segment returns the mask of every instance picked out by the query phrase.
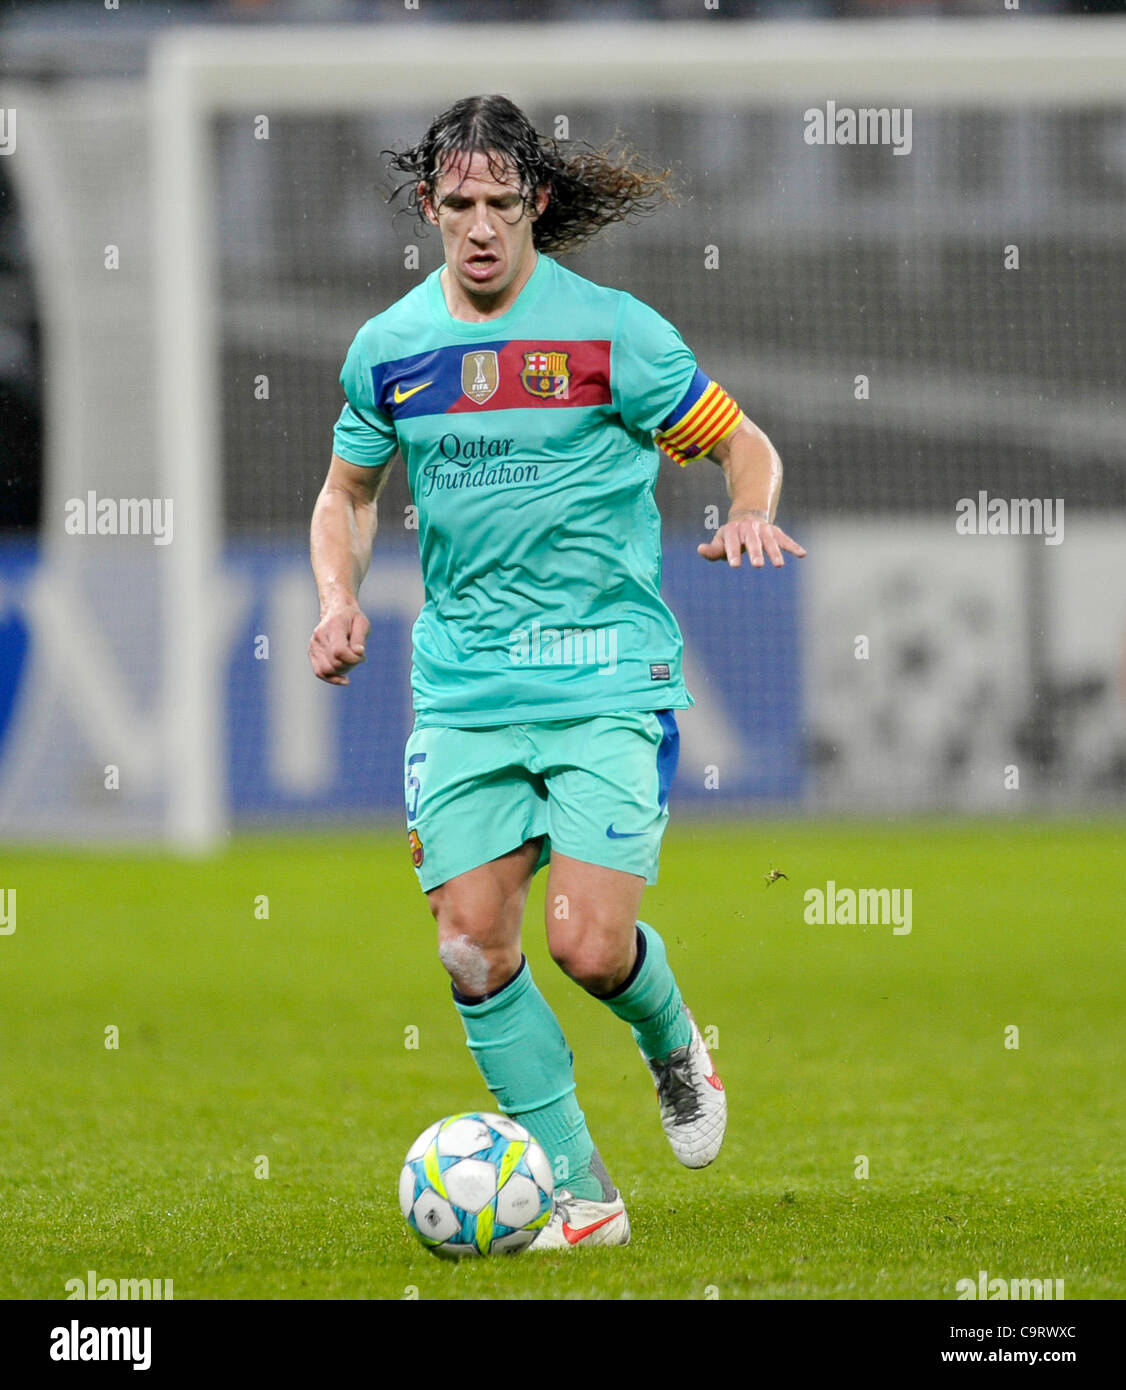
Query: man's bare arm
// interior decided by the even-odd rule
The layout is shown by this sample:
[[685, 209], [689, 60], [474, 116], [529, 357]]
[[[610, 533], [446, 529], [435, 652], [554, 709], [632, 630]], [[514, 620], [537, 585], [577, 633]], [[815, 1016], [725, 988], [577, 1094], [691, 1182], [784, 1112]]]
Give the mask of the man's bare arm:
[[310, 553], [320, 601], [320, 619], [309, 644], [309, 655], [314, 673], [329, 684], [348, 685], [348, 671], [365, 658], [365, 642], [371, 625], [358, 606], [358, 592], [369, 565], [372, 546], [377, 530], [377, 500], [391, 467], [367, 468], [353, 465], [333, 453], [327, 477], [315, 505], [311, 524]]
[[719, 528], [711, 540], [698, 546], [698, 553], [708, 560], [727, 559], [732, 566], [741, 565], [741, 551], [746, 550], [754, 567], [762, 567], [764, 552], [776, 568], [784, 564], [782, 550], [800, 557], [805, 555], [805, 549], [773, 524], [781, 489], [783, 469], [779, 455], [764, 432], [744, 416], [734, 431], [712, 448], [711, 455], [723, 468], [731, 501], [728, 522]]

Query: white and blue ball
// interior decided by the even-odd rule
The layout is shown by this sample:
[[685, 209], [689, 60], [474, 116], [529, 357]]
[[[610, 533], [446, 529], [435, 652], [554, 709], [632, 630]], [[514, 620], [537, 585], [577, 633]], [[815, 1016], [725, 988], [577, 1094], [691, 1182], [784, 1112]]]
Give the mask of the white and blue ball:
[[546, 1153], [525, 1128], [508, 1117], [474, 1112], [449, 1116], [426, 1128], [407, 1153], [398, 1183], [400, 1206], [408, 1225], [428, 1251], [445, 1258], [517, 1252], [526, 1248], [550, 1219], [553, 1210], [554, 1178]]

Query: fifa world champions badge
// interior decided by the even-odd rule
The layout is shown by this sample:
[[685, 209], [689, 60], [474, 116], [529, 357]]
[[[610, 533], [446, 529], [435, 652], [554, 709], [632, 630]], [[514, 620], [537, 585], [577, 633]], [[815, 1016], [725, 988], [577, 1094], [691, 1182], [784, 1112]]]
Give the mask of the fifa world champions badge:
[[500, 377], [498, 360], [496, 350], [477, 350], [463, 354], [461, 380], [463, 393], [477, 404], [484, 404], [497, 390]]
[[526, 391], [540, 398], [566, 399], [569, 395], [570, 371], [568, 364], [569, 353], [558, 351], [535, 351], [524, 353], [524, 365], [520, 375], [521, 381]]

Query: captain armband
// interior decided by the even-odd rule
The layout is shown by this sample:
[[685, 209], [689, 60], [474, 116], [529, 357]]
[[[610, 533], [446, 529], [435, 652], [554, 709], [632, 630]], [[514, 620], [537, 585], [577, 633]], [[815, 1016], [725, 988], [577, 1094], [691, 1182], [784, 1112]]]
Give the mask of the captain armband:
[[698, 370], [685, 396], [655, 434], [655, 440], [661, 449], [682, 466], [696, 458], [709, 454], [715, 446], [734, 432], [744, 418], [741, 409], [719, 384], [711, 380], [702, 371]]

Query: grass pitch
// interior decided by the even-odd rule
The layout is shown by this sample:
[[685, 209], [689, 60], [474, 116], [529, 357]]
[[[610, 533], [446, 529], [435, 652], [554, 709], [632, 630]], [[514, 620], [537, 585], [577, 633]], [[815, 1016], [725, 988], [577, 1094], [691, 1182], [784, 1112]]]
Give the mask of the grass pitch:
[[[0, 938], [0, 1297], [61, 1300], [72, 1277], [172, 1279], [175, 1299], [496, 1298], [953, 1299], [959, 1278], [1063, 1278], [1068, 1300], [1126, 1295], [1126, 1106], [1123, 1092], [1124, 844], [1121, 824], [716, 824], [674, 820], [644, 913], [664, 936], [685, 997], [713, 1037], [731, 1108], [727, 1142], [716, 1165], [697, 1174], [678, 1167], [661, 1134], [652, 1087], [625, 1027], [560, 975], [543, 948], [541, 874], [528, 909], [525, 948], [575, 1050], [579, 1095], [602, 1153], [628, 1201], [635, 1238], [627, 1249], [444, 1264], [422, 1250], [400, 1220], [395, 1190], [403, 1152], [433, 1118], [491, 1104], [468, 1054], [401, 833], [236, 840], [222, 858], [193, 864], [157, 857], [6, 853], [2, 886], [18, 890], [18, 930]], [[832, 880], [840, 887], [911, 888], [912, 927], [806, 924], [803, 894]], [[767, 888], [770, 864], [789, 875]]]

